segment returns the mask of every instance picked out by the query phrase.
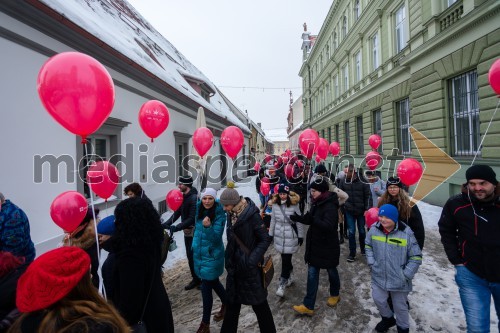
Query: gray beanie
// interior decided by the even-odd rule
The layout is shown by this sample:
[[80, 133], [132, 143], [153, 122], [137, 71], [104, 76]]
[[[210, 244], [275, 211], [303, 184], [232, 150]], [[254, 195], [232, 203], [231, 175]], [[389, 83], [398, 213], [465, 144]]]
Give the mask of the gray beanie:
[[234, 205], [238, 204], [240, 200], [240, 196], [238, 192], [234, 189], [230, 188], [226, 188], [222, 193], [219, 200], [222, 205]]

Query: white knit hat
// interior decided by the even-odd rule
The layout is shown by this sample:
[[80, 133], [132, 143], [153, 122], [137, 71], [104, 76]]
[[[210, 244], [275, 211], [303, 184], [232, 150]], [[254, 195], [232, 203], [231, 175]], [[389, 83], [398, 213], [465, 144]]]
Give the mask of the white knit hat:
[[217, 197], [217, 193], [215, 189], [211, 188], [205, 188], [201, 193], [200, 197], [203, 198], [205, 196], [212, 196], [215, 200]]

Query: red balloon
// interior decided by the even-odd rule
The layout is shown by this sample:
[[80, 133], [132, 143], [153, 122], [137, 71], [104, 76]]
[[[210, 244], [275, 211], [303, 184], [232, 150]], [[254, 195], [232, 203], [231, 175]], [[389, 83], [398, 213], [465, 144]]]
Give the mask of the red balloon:
[[316, 155], [315, 159], [316, 163], [320, 163], [322, 159], [321, 160], [320, 156]]
[[318, 134], [315, 130], [311, 129], [305, 129], [299, 136], [299, 146], [301, 150], [301, 153], [307, 157], [309, 159], [311, 159], [318, 146], [319, 142], [319, 138]]
[[57, 196], [53, 201], [50, 207], [50, 215], [55, 224], [62, 228], [64, 231], [69, 233], [75, 230], [83, 220], [87, 213], [88, 205], [85, 197], [77, 191], [66, 191]]
[[150, 100], [142, 105], [140, 109], [138, 118], [140, 126], [146, 135], [151, 138], [151, 142], [167, 129], [169, 122], [169, 113], [168, 109], [165, 104], [160, 101], [156, 100]]
[[288, 178], [292, 178], [294, 173], [294, 168], [292, 164], [287, 164], [284, 169], [285, 175]]
[[209, 151], [213, 144], [213, 135], [211, 131], [207, 128], [205, 127], [201, 127], [197, 129], [196, 129], [193, 135], [193, 145], [196, 150], [200, 156], [201, 157], [203, 158], [208, 151]]
[[174, 211], [178, 210], [181, 206], [183, 202], [183, 195], [181, 191], [177, 189], [173, 189], [168, 192], [168, 193], [166, 197], [166, 202], [167, 200], [168, 207]]
[[270, 181], [268, 177], [264, 177], [261, 179], [261, 183], [271, 184], [270, 183]]
[[376, 150], [380, 145], [382, 141], [380, 136], [376, 134], [373, 134], [369, 137], [368, 142], [371, 147], [371, 148]]
[[284, 164], [288, 163], [289, 159], [289, 157], [288, 156], [284, 156], [283, 158], [282, 156], [282, 160], [283, 164]]
[[329, 145], [327, 140], [323, 138], [320, 138], [319, 141], [317, 152], [317, 156], [321, 157], [320, 158], [320, 159], [325, 160], [327, 157], [329, 149]]
[[260, 169], [260, 163], [258, 162], [257, 161], [254, 165], [254, 169], [257, 173]]
[[490, 68], [488, 75], [488, 79], [490, 84], [492, 88], [496, 93], [496, 94], [500, 95], [500, 59], [497, 59], [492, 65]]
[[274, 192], [272, 193], [278, 193], [279, 188], [279, 184], [275, 184], [274, 188]]
[[106, 201], [113, 193], [115, 191], [118, 184], [120, 175], [115, 165], [107, 161], [99, 161], [91, 164], [87, 172], [87, 181], [90, 188], [95, 194], [102, 198]]
[[261, 182], [260, 191], [264, 196], [267, 196], [270, 192], [270, 185], [269, 183]]
[[222, 132], [220, 140], [222, 147], [228, 156], [234, 159], [240, 151], [243, 145], [244, 141], [243, 133], [238, 127], [234, 126], [229, 126]]
[[334, 142], [331, 143], [329, 147], [329, 150], [332, 155], [335, 156], [339, 155], [341, 148], [339, 143], [334, 141]]
[[378, 222], [378, 214], [379, 208], [375, 207], [368, 209], [365, 213], [365, 218], [366, 226], [369, 230], [374, 223]]
[[114, 105], [115, 95], [114, 86], [111, 76], [103, 65], [93, 58], [85, 54], [76, 52], [63, 52], [52, 57], [41, 67], [37, 80], [37, 88], [40, 99], [47, 112], [59, 123], [70, 132], [82, 137], [84, 143], [87, 136], [95, 132], [106, 120], [112, 111]]
[[416, 184], [420, 179], [423, 173], [423, 168], [421, 164], [416, 160], [412, 158], [407, 158], [400, 162], [397, 168], [397, 175], [405, 185], [410, 186]]
[[370, 170], [375, 170], [379, 164], [382, 160], [382, 158], [379, 154], [379, 153], [375, 151], [372, 151], [367, 153], [365, 158], [366, 164]]

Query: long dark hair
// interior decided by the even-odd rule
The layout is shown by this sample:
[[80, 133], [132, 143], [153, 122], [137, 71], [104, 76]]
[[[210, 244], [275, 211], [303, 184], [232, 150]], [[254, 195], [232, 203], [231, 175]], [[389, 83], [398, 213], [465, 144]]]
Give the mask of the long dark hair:
[[160, 216], [151, 203], [138, 197], [133, 197], [124, 200], [116, 206], [114, 214], [116, 229], [114, 237], [114, 243], [118, 248], [127, 247], [141, 247], [158, 249], [163, 239], [163, 232], [160, 220]]
[[217, 202], [214, 201], [214, 203], [211, 208], [207, 209], [205, 208], [201, 202], [200, 203], [199, 205], [198, 216], [197, 218], [201, 220], [206, 216], [208, 216], [212, 221], [215, 220], [215, 214]]

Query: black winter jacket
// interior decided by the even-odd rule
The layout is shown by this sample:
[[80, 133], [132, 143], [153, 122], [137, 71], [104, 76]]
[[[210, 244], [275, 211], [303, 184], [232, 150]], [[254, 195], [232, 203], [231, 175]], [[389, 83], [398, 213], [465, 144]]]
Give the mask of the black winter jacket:
[[194, 228], [195, 223], [196, 207], [198, 193], [197, 189], [192, 187], [188, 194], [183, 194], [183, 201], [181, 207], [164, 223], [162, 225], [165, 229], [172, 225], [180, 216], [182, 220], [177, 226], [177, 230], [181, 230], [190, 228]]
[[306, 242], [305, 261], [306, 263], [319, 268], [333, 268], [339, 265], [340, 249], [339, 240], [337, 231], [338, 227], [338, 198], [336, 193], [332, 192], [327, 192], [328, 196], [322, 200], [312, 203], [310, 210], [303, 216], [302, 223], [310, 225], [306, 237]]
[[355, 216], [363, 215], [365, 211], [372, 207], [372, 202], [370, 186], [371, 185], [361, 182], [356, 175], [352, 180], [346, 178], [340, 182], [339, 188], [348, 194], [348, 198], [343, 207], [344, 207], [345, 211]]
[[470, 201], [466, 191], [451, 198], [446, 202], [443, 208], [442, 214], [438, 224], [442, 242], [447, 256], [449, 260], [453, 265], [464, 264], [470, 271], [489, 282], [500, 283], [500, 198], [497, 193], [495, 199], [489, 202], [480, 202], [472, 196]]
[[[250, 305], [257, 305], [263, 303], [267, 298], [267, 290], [263, 287], [261, 270], [258, 264], [263, 262], [263, 257], [271, 242], [271, 240], [260, 216], [259, 210], [250, 198], [245, 198], [248, 204], [238, 217], [234, 225], [232, 225], [230, 213], [228, 214], [227, 221], [227, 243], [225, 255], [225, 266], [227, 271], [226, 284], [226, 291], [229, 302]], [[250, 255], [246, 254], [234, 237], [234, 233], [250, 251]]]

